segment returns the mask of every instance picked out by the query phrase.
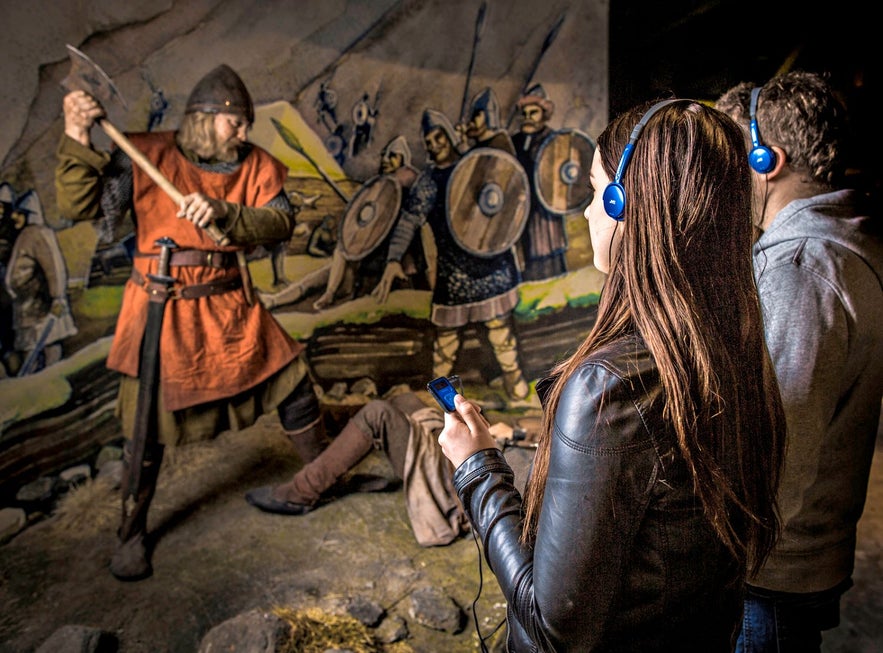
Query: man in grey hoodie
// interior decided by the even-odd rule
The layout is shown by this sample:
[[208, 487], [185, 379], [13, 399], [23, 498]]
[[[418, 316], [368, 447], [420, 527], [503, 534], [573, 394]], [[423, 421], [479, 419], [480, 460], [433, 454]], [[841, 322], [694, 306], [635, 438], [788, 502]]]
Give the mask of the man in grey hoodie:
[[857, 524], [864, 508], [883, 395], [883, 242], [878, 215], [873, 216], [868, 196], [845, 185], [847, 125], [845, 109], [824, 77], [804, 71], [777, 75], [760, 88], [744, 82], [725, 92], [715, 105], [744, 126], [749, 142], [749, 163], [753, 171], [758, 236], [753, 249], [755, 273], [765, 320], [766, 339], [774, 362], [786, 410], [788, 442], [784, 472], [778, 495], [783, 534], [760, 574], [750, 579], [737, 651], [820, 651], [823, 631], [839, 625], [840, 597], [852, 586]]

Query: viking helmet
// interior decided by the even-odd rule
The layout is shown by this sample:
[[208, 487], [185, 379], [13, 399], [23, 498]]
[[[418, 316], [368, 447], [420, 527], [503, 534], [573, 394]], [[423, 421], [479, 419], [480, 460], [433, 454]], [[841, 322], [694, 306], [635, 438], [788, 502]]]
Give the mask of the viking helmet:
[[538, 105], [542, 108], [545, 118], [548, 119], [552, 114], [554, 110], [554, 103], [548, 99], [546, 91], [541, 84], [533, 84], [516, 103], [519, 109], [525, 105], [534, 104]]
[[381, 158], [385, 158], [394, 153], [402, 156], [403, 165], [407, 166], [411, 164], [411, 152], [408, 143], [404, 136], [399, 135], [387, 143], [384, 147], [381, 153]]
[[490, 87], [486, 87], [473, 98], [471, 106], [471, 116], [480, 111], [485, 114], [485, 121], [488, 129], [497, 131], [500, 127], [500, 115], [499, 104], [493, 91]]
[[12, 186], [8, 182], [4, 181], [0, 183], [0, 200], [4, 205], [8, 205], [8, 208], [11, 208], [15, 201], [15, 193]]
[[421, 124], [422, 134], [424, 137], [431, 131], [436, 128], [441, 128], [447, 135], [452, 144], [456, 147], [459, 143], [459, 138], [449, 119], [442, 113], [433, 109], [426, 109], [422, 115]]
[[41, 225], [45, 224], [42, 204], [36, 190], [30, 189], [17, 199], [14, 210], [24, 213], [27, 217], [27, 224], [34, 225]]
[[195, 85], [188, 98], [185, 109], [185, 113], [199, 112], [212, 113], [238, 113], [245, 117], [249, 123], [254, 123], [254, 106], [250, 95], [244, 83], [235, 71], [226, 64], [222, 64], [208, 73]]

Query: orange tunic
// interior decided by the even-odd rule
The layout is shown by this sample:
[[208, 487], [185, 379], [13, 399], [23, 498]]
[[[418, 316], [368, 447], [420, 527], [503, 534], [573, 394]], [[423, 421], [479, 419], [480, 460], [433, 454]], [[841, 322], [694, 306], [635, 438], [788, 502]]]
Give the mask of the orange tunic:
[[[160, 345], [160, 383], [165, 410], [176, 410], [231, 397], [261, 383], [293, 361], [305, 347], [290, 337], [260, 301], [249, 307], [242, 288], [224, 293], [191, 299], [169, 299], [165, 307]], [[253, 207], [263, 206], [280, 193], [287, 172], [285, 166], [256, 145], [237, 170], [228, 174], [208, 172], [189, 161], [176, 147], [173, 132], [130, 134], [131, 140], [181, 193], [201, 192], [209, 196]], [[241, 247], [216, 245], [203, 230], [176, 215], [178, 207], [138, 166], [133, 166], [133, 192], [137, 229], [137, 249], [142, 254], [159, 254], [155, 241], [168, 236], [182, 249], [217, 251], [235, 251]], [[126, 284], [116, 330], [107, 361], [108, 368], [132, 377], [138, 376], [141, 343], [145, 328], [149, 294], [130, 279]], [[172, 266], [169, 275], [177, 279], [174, 288], [239, 277], [240, 273], [236, 267]], [[156, 272], [158, 259], [135, 256], [132, 266], [144, 276]]]

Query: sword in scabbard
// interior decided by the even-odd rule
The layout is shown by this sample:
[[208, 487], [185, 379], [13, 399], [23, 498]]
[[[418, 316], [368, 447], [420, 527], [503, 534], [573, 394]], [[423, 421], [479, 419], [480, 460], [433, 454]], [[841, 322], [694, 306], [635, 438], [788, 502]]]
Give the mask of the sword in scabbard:
[[164, 311], [172, 286], [176, 279], [170, 275], [170, 260], [172, 251], [177, 248], [177, 244], [169, 237], [159, 238], [155, 243], [160, 249], [159, 261], [156, 273], [146, 275], [149, 281], [147, 288], [149, 296], [146, 324], [141, 346], [138, 393], [135, 413], [129, 481], [126, 489], [125, 506], [136, 504], [141, 482], [141, 475], [148, 441], [154, 444], [157, 438], [157, 398], [159, 387], [160, 353], [160, 341]]

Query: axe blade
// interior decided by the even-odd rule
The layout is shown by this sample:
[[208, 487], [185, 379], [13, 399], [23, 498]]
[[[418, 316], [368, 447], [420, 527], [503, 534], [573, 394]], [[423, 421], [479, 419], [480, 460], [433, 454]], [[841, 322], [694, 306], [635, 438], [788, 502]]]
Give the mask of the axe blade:
[[66, 44], [71, 60], [71, 68], [69, 74], [61, 81], [61, 85], [68, 91], [81, 90], [86, 92], [105, 104], [116, 99], [126, 109], [128, 108], [126, 102], [109, 76], [92, 60], [85, 54], [70, 44]]

